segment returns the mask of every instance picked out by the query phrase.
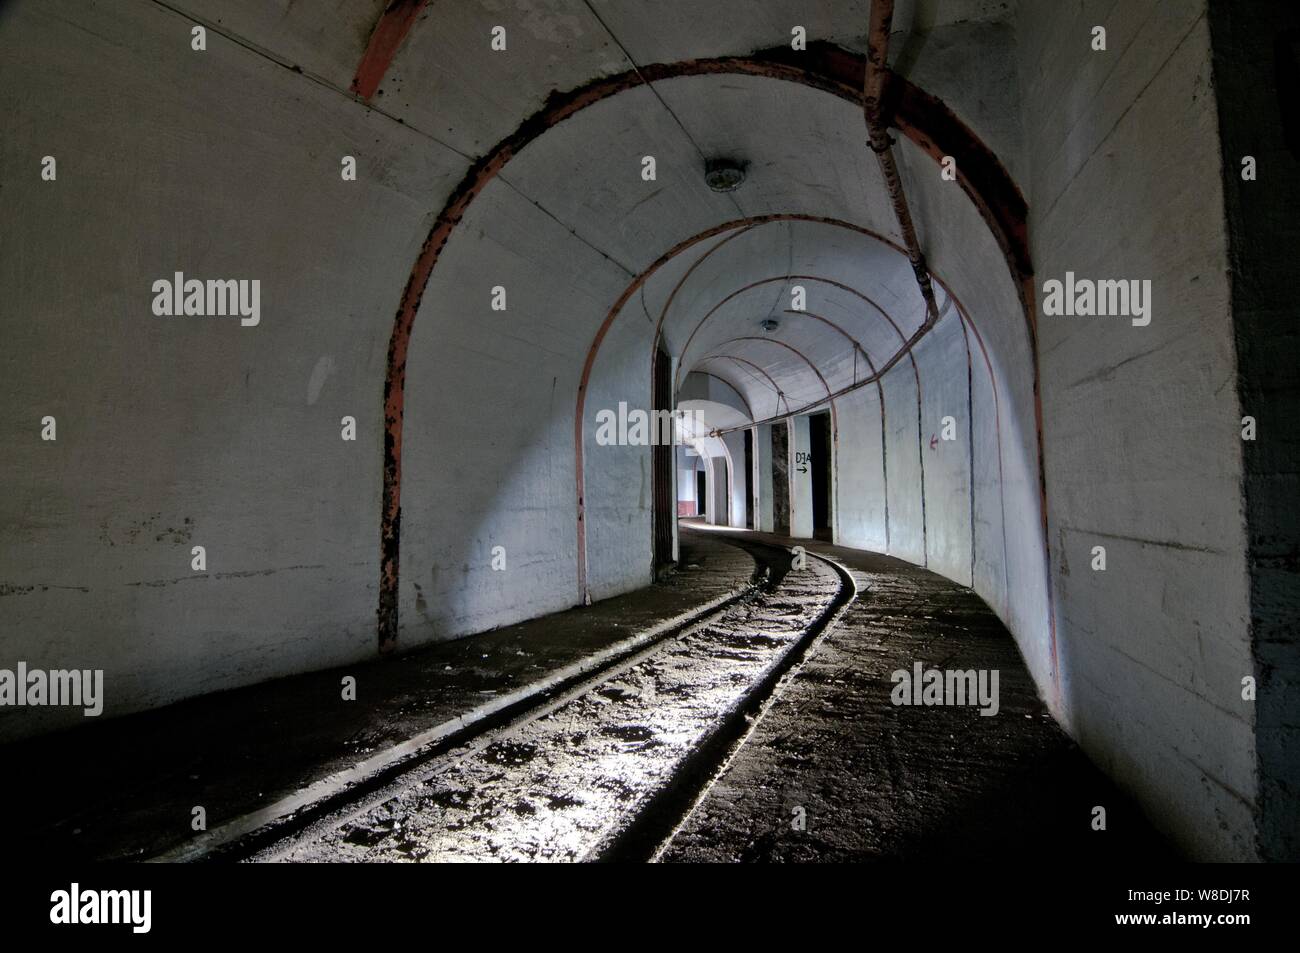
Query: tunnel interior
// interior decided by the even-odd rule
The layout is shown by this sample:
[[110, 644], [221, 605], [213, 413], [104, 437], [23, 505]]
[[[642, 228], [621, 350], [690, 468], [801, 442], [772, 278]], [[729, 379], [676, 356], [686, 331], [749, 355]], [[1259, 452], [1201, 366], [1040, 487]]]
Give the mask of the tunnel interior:
[[[8, 3], [0, 14], [1, 99], [22, 120], [1, 147], [7, 175], [59, 155], [58, 187], [17, 189], [0, 216], [24, 252], [4, 257], [7, 424], [3, 617], [6, 655], [55, 669], [71, 651], [79, 667], [112, 673], [111, 717], [492, 632], [641, 591], [682, 560], [682, 520], [885, 555], [963, 587], [1003, 625], [1049, 717], [1190, 857], [1241, 860], [1295, 852], [1293, 723], [1284, 704], [1262, 749], [1243, 678], [1294, 688], [1293, 626], [1254, 624], [1294, 593], [1288, 537], [1260, 527], [1276, 513], [1243, 488], [1293, 471], [1289, 456], [1243, 456], [1242, 416], [1265, 418], [1275, 391], [1250, 384], [1265, 359], [1244, 344], [1236, 305], [1238, 157], [1222, 147], [1246, 121], [1211, 91], [1239, 17], [1219, 3], [1163, 4], [903, 2], [873, 41], [871, 3], [744, 0], [727, 4], [554, 3], [510, 21], [505, 52], [486, 42], [507, 14], [492, 2], [426, 3], [399, 25], [384, 2], [271, 4], [139, 3], [125, 13], [61, 1]], [[151, 285], [183, 276], [259, 278], [261, 320], [148, 315]], [[1148, 282], [1148, 314], [1062, 316], [1048, 287], [1075, 277]], [[48, 707], [0, 722], [0, 739], [17, 743], [72, 726], [81, 715]], [[371, 43], [380, 22], [402, 31], [377, 73]], [[1105, 18], [1116, 41], [1101, 57], [1086, 37]], [[31, 439], [32, 421], [58, 418], [58, 441]], [[1273, 583], [1260, 584], [1259, 548], [1275, 544]], [[1260, 131], [1283, 163], [1281, 119]], [[190, 47], [193, 25], [206, 26], [207, 48]], [[124, 120], [123, 101], [150, 104]]]

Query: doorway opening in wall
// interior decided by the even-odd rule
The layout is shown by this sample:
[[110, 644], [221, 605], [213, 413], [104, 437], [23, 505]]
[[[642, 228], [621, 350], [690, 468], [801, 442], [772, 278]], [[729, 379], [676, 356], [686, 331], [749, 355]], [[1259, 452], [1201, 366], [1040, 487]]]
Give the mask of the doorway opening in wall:
[[717, 525], [726, 526], [734, 525], [731, 509], [733, 473], [730, 458], [720, 456], [711, 461], [713, 477], [713, 515], [712, 522]]
[[831, 422], [829, 412], [820, 412], [809, 416], [810, 462], [812, 485], [813, 536], [818, 540], [831, 541], [833, 520], [832, 503], [832, 455]]
[[706, 471], [702, 469], [696, 470], [696, 514], [707, 519], [709, 513], [709, 509], [707, 503], [707, 476]]
[[789, 427], [788, 422], [782, 421], [773, 424], [771, 429], [772, 439], [772, 486], [773, 508], [773, 531], [779, 535], [789, 535], [790, 529], [789, 443]]
[[[754, 472], [753, 463], [753, 431], [747, 428], [743, 433], [743, 455], [744, 473], [747, 484], [752, 481]], [[748, 529], [754, 529], [754, 518], [753, 495], [752, 490], [744, 492], [744, 526]]]
[[[657, 574], [662, 568], [673, 563], [673, 521], [677, 518], [673, 482], [674, 446], [657, 440], [652, 447], [653, 515], [653, 571]], [[653, 371], [652, 401], [654, 411], [671, 411], [672, 391], [671, 359], [662, 348], [658, 348], [655, 355]]]

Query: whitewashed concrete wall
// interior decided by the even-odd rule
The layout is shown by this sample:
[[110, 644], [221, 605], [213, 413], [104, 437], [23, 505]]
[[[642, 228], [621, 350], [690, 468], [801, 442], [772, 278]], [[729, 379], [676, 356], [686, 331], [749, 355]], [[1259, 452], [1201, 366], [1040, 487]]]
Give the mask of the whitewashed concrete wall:
[[[1241, 698], [1241, 678], [1252, 671], [1242, 489], [1240, 425], [1228, 281], [1221, 162], [1204, 4], [1143, 1], [1117, 5], [1088, 2], [1060, 9], [1025, 6], [1019, 32], [1033, 252], [1040, 282], [1073, 271], [1080, 277], [1151, 280], [1154, 307], [1149, 326], [1137, 327], [1122, 318], [1040, 317], [1045, 449], [1053, 565], [1069, 723], [1086, 751], [1131, 792], [1160, 808], [1150, 818], [1198, 857], [1231, 860], [1254, 856], [1252, 808], [1256, 793], [1252, 705]], [[1107, 27], [1108, 52], [1094, 52], [1081, 38], [1097, 23]], [[1092, 549], [1106, 547], [1107, 571], [1092, 571]]]

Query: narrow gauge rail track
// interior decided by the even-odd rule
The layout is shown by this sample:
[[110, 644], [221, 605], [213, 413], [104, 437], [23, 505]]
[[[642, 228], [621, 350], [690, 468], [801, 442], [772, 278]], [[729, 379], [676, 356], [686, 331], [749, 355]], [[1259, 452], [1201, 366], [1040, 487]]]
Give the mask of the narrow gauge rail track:
[[750, 552], [757, 564], [753, 585], [728, 601], [541, 695], [504, 710], [358, 784], [200, 855], [204, 860], [256, 862], [478, 860], [647, 860], [655, 857], [779, 691], [780, 684], [857, 592], [849, 573], [833, 561], [809, 552], [803, 569], [793, 569], [790, 550], [743, 537], [725, 538]]

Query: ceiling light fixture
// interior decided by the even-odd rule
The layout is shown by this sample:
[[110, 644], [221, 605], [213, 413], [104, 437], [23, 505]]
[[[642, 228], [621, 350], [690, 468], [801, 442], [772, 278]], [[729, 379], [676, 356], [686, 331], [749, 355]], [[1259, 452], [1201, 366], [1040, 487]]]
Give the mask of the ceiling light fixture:
[[705, 180], [710, 189], [716, 192], [727, 192], [734, 191], [745, 181], [746, 175], [744, 165], [736, 160], [728, 159], [715, 159], [706, 161]]

